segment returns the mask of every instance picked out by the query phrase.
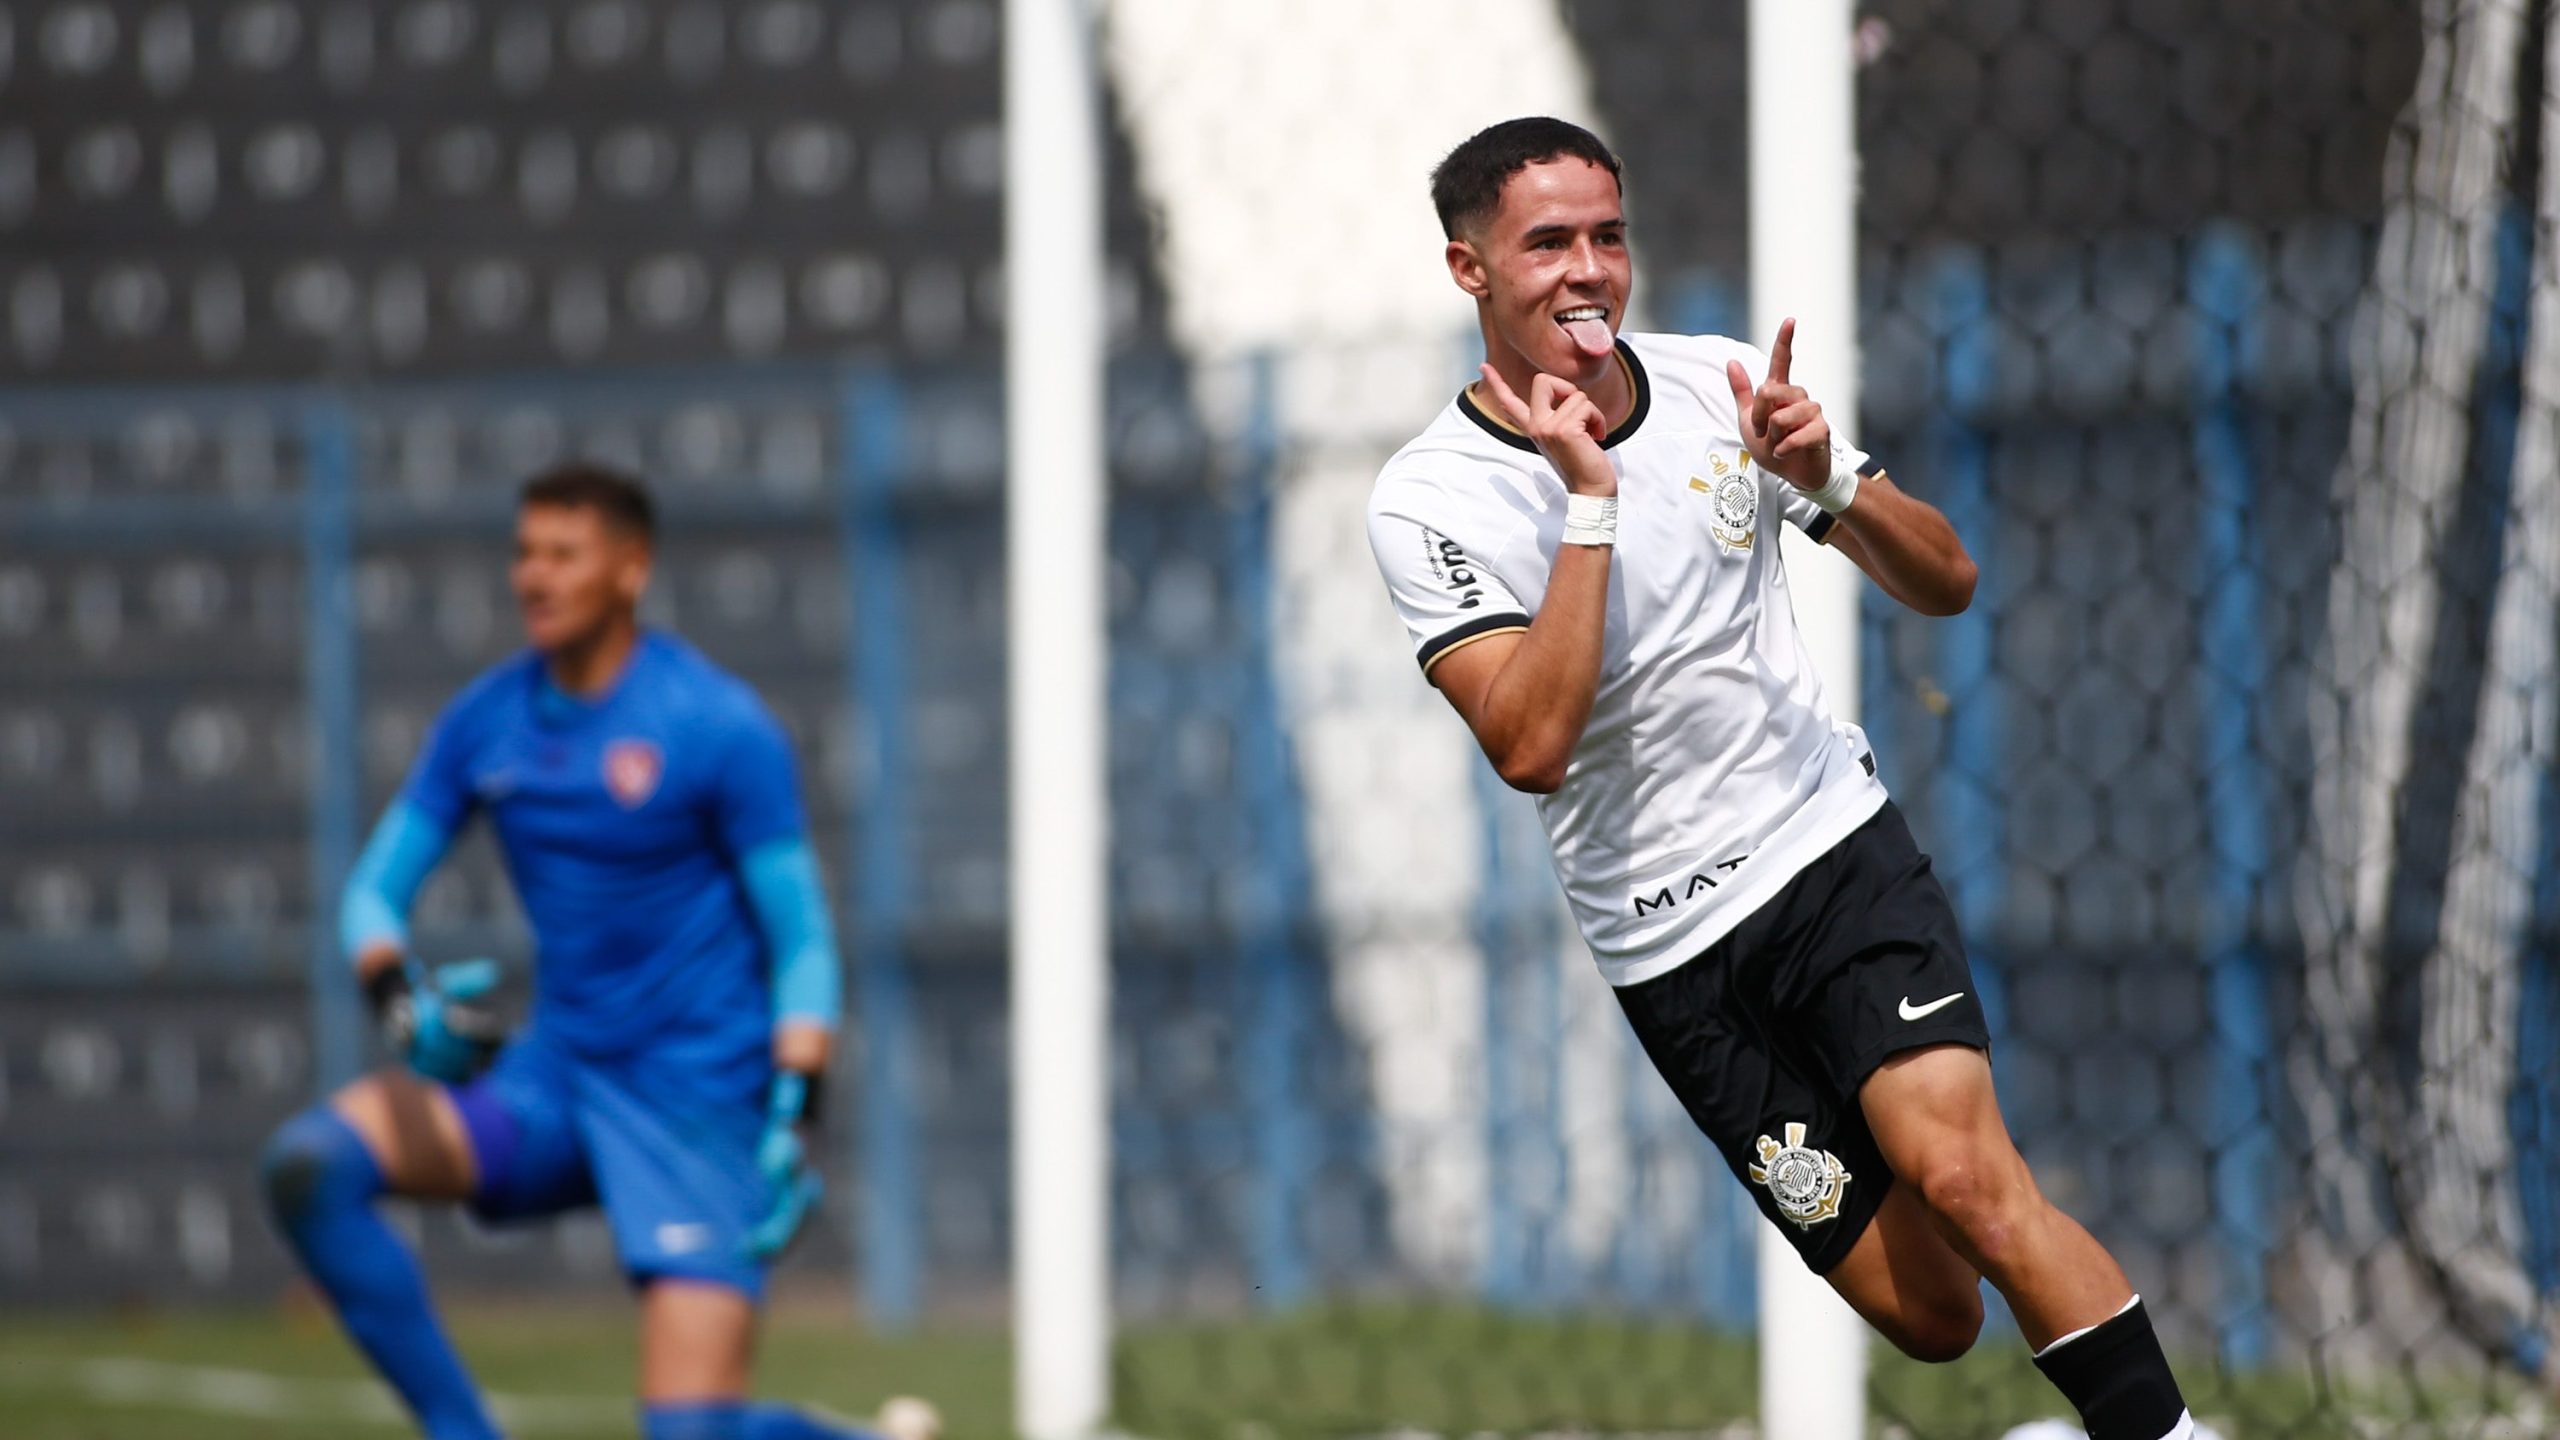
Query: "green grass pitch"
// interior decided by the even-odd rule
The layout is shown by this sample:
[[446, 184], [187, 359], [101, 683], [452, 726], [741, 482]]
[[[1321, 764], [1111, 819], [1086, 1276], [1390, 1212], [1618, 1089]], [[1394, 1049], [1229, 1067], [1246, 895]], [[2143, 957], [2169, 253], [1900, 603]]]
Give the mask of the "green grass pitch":
[[[1755, 1364], [1747, 1342], [1676, 1323], [1526, 1317], [1467, 1308], [1369, 1305], [1222, 1323], [1130, 1327], [1115, 1347], [1115, 1391], [1124, 1430], [1151, 1440], [1294, 1440], [1327, 1437], [1643, 1436], [1645, 1440], [1720, 1440], [1751, 1414]], [[0, 1317], [0, 1433], [12, 1440], [355, 1440], [411, 1433], [325, 1315], [303, 1305], [214, 1312], [25, 1314]], [[759, 1373], [761, 1394], [865, 1416], [892, 1393], [925, 1394], [946, 1412], [949, 1440], [1004, 1440], [1011, 1406], [1010, 1350], [992, 1326], [873, 1336], [853, 1326], [842, 1307], [802, 1302], [778, 1306], [766, 1333]], [[2548, 1413], [2516, 1385], [2483, 1372], [2431, 1375], [2423, 1384], [2382, 1374], [2319, 1381], [2301, 1374], [2225, 1377], [2194, 1361], [2181, 1366], [2193, 1407], [2233, 1440], [2323, 1440], [2358, 1432], [2406, 1438], [2550, 1434]], [[453, 1332], [517, 1440], [626, 1440], [632, 1436], [630, 1311], [607, 1302], [505, 1306], [485, 1301], [453, 1307]], [[1924, 1368], [1873, 1346], [1874, 1434], [1921, 1440], [1994, 1440], [2009, 1424], [2059, 1411], [2013, 1336], [1992, 1335], [1963, 1363]]]

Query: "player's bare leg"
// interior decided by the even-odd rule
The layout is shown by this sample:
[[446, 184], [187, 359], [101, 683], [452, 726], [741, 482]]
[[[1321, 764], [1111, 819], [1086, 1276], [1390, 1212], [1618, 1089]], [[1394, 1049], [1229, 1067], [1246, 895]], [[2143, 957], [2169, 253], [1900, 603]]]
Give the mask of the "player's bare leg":
[[1862, 1108], [1901, 1189], [1912, 1190], [1949, 1244], [2007, 1299], [2028, 1342], [2039, 1349], [2065, 1334], [2101, 1322], [2121, 1309], [2134, 1293], [2118, 1264], [2081, 1226], [2046, 1200], [2011, 1139], [1997, 1107], [1988, 1060], [1981, 1052], [1962, 1046], [1937, 1046], [1896, 1055], [1874, 1073], [1861, 1091]]
[[739, 1290], [723, 1284], [670, 1278], [651, 1281], [642, 1292], [639, 1380], [644, 1440], [937, 1440], [941, 1420], [932, 1407], [911, 1398], [884, 1408], [876, 1427], [859, 1427], [793, 1408], [747, 1400], [758, 1315], [753, 1301]]
[[430, 1440], [495, 1440], [500, 1432], [435, 1315], [413, 1252], [376, 1212], [376, 1201], [387, 1193], [439, 1199], [465, 1199], [473, 1186], [477, 1167], [459, 1115], [445, 1090], [402, 1071], [387, 1071], [358, 1081], [278, 1128], [263, 1156], [263, 1180], [278, 1228], [353, 1340], [401, 1396]]
[[396, 1068], [365, 1076], [340, 1089], [331, 1099], [330, 1107], [358, 1134], [382, 1170], [387, 1193], [413, 1198], [461, 1201], [471, 1197], [478, 1169], [461, 1115], [445, 1087]]
[[742, 1398], [747, 1391], [751, 1369], [756, 1311], [748, 1297], [730, 1286], [668, 1279], [651, 1282], [642, 1293], [640, 1327], [639, 1395], [644, 1404]]
[[[2000, 1117], [1987, 1055], [1964, 1045], [1942, 1045], [1906, 1052], [1885, 1062], [1860, 1089], [1861, 1108], [1902, 1193], [1907, 1190], [1953, 1251], [1994, 1285], [2009, 1303], [2043, 1373], [2077, 1409], [2094, 1440], [2181, 1440], [2195, 1431], [2150, 1321], [2120, 1267], [2096, 1240], [2043, 1196]], [[1880, 1248], [1891, 1254], [1897, 1235], [1887, 1235]]]
[[1850, 1253], [1824, 1277], [1867, 1323], [1909, 1357], [1930, 1363], [1948, 1363], [1970, 1351], [1984, 1322], [1979, 1273], [1948, 1243], [1910, 1185], [1894, 1185]]

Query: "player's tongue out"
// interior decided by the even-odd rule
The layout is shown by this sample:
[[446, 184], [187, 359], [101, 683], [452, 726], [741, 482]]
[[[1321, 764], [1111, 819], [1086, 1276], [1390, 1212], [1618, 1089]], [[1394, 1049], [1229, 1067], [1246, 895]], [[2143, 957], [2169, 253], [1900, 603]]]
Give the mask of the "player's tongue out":
[[1613, 338], [1606, 322], [1606, 311], [1596, 306], [1563, 311], [1556, 319], [1586, 357], [1597, 358], [1609, 354], [1613, 347]]

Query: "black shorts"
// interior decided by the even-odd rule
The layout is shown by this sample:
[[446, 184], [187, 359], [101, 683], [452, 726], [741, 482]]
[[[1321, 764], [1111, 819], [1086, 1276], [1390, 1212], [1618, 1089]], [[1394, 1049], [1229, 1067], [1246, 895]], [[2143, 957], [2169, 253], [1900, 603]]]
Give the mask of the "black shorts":
[[1849, 1253], [1893, 1183], [1856, 1098], [1864, 1081], [1892, 1054], [1954, 1042], [1988, 1051], [1988, 1034], [1954, 912], [1896, 806], [1887, 801], [1875, 816], [1798, 874], [1780, 893], [1691, 961], [1615, 993], [1653, 1064], [1759, 1205], [1817, 1273], [1826, 1273]]

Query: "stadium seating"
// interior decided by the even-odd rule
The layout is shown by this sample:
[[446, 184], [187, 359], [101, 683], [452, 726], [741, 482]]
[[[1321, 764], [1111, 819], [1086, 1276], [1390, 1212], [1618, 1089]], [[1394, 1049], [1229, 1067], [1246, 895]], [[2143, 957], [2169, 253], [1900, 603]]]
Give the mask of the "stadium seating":
[[0, 128], [0, 227], [14, 242], [0, 272], [10, 343], [0, 347], [0, 379], [180, 379], [418, 372], [822, 353], [865, 342], [942, 353], [992, 335], [984, 276], [995, 255], [994, 6], [986, 0], [828, 6], [809, 0], [589, 0], [555, 8], [434, 0], [371, 7], [259, 0], [226, 7], [67, 4], [14, 11], [13, 104]]
[[[843, 876], [849, 800], [872, 785], [844, 663], [855, 625], [842, 559], [842, 358], [986, 354], [997, 243], [996, 8], [990, 1], [606, 0], [528, 7], [486, 0], [137, 6], [68, 0], [0, 8], [0, 535], [0, 766], [11, 800], [0, 830], [0, 1135], [20, 1165], [0, 1183], [0, 1296], [262, 1290], [283, 1273], [251, 1201], [246, 1156], [317, 1079], [301, 982], [316, 906], [309, 836], [330, 802], [361, 833], [453, 685], [515, 643], [504, 587], [506, 504], [516, 478], [570, 453], [624, 462], [656, 481], [671, 523], [653, 610], [759, 683], [800, 743], [823, 856]], [[917, 874], [985, 934], [996, 898], [992, 398], [983, 381], [915, 411], [908, 429], [915, 484], [966, 500], [915, 564], [927, 674]], [[492, 846], [469, 843], [420, 899], [421, 943], [524, 960], [525, 940]], [[338, 634], [355, 662], [352, 716], [314, 712], [315, 632]], [[163, 1126], [101, 1125], [152, 1074], [193, 1098]], [[522, 1250], [433, 1229], [482, 1280], [530, 1274]], [[309, 561], [324, 550], [346, 576], [344, 615], [313, 615]], [[344, 533], [315, 542], [303, 498], [337, 485], [352, 506]], [[598, 1237], [574, 1227], [534, 1250], [594, 1271]], [[340, 758], [361, 791], [315, 806], [314, 776]], [[972, 1186], [994, 1184], [994, 1136], [978, 1137]], [[704, 369], [727, 360], [782, 365], [770, 381]], [[560, 377], [493, 385], [492, 372]]]

